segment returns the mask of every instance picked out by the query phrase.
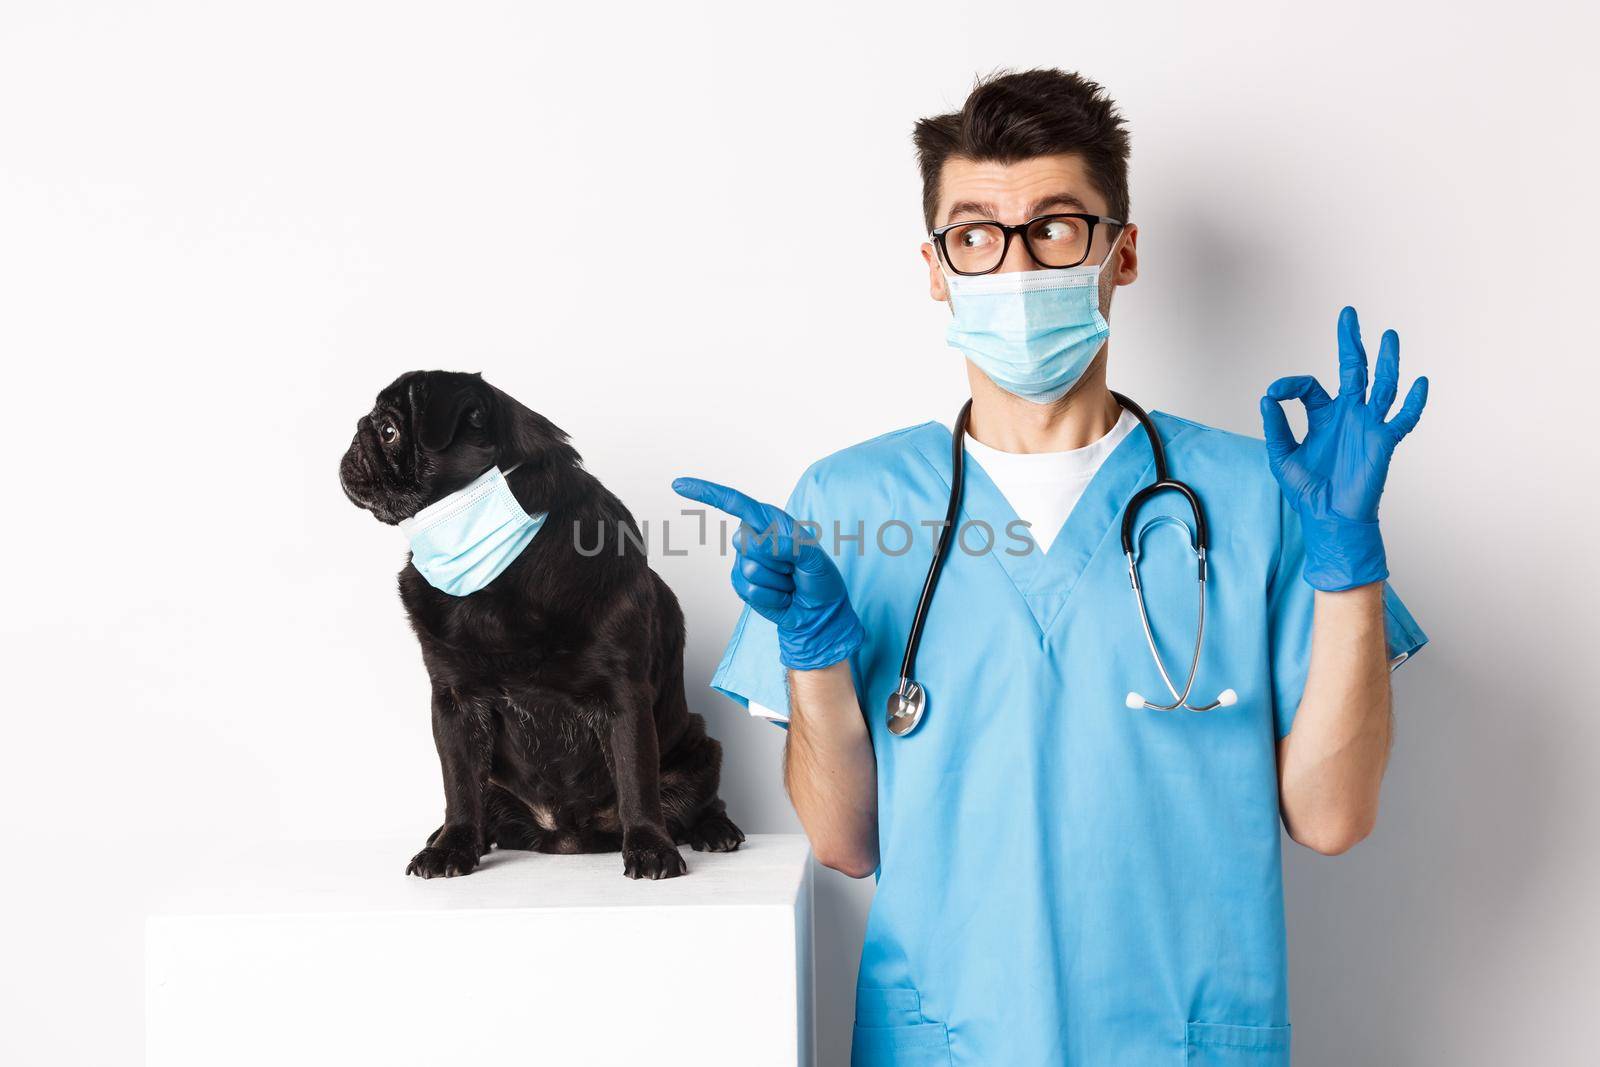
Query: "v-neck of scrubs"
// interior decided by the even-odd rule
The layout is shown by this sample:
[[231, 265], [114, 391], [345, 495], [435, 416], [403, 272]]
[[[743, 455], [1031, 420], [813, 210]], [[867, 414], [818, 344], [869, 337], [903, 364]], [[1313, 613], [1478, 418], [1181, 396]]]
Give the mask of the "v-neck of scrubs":
[[[1010, 503], [971, 455], [966, 455], [963, 500], [957, 521], [957, 537], [968, 524], [985, 524], [993, 534], [993, 544], [988, 552], [1025, 602], [1042, 640], [1066, 603], [1089, 561], [1102, 545], [1131, 496], [1153, 476], [1153, 455], [1143, 430], [1128, 434], [1102, 463], [1046, 553], [1033, 544], [1029, 551], [1019, 553], [1007, 533], [1008, 524], [1019, 521]], [[916, 448], [949, 488], [951, 480], [951, 430], [937, 422], [929, 422], [926, 433], [916, 435]], [[1190, 429], [1188, 423], [1155, 411], [1151, 417], [1167, 450]], [[981, 544], [983, 539], [969, 534], [967, 544]], [[952, 553], [963, 551], [960, 542], [952, 546]]]
[[1125, 409], [1108, 432], [1085, 446], [1069, 450], [1038, 453], [1010, 453], [985, 444], [968, 434], [964, 442], [967, 458], [984, 469], [1019, 518], [1031, 525], [1028, 532], [1041, 551], [1048, 551], [1082, 493], [1105, 460], [1127, 435], [1139, 429], [1138, 419]]

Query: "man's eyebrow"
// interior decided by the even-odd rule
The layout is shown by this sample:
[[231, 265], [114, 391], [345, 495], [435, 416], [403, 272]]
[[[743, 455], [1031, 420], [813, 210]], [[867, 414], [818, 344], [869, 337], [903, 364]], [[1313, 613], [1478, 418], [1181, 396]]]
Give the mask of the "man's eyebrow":
[[[1029, 211], [1029, 218], [1055, 211], [1072, 211], [1088, 213], [1088, 208], [1082, 200], [1069, 193], [1057, 193], [1042, 198], [1034, 202]], [[971, 216], [988, 220], [998, 220], [998, 214], [993, 204], [971, 200], [962, 200], [952, 205], [946, 217], [947, 223], [961, 216]]]
[[1030, 210], [1030, 216], [1036, 216], [1055, 210], [1064, 209], [1088, 214], [1088, 207], [1078, 198], [1070, 194], [1055, 194], [1035, 201]]
[[968, 215], [990, 220], [994, 220], [997, 216], [993, 204], [968, 200], [956, 202], [951, 208], [945, 217], [947, 222], [954, 220], [957, 216]]

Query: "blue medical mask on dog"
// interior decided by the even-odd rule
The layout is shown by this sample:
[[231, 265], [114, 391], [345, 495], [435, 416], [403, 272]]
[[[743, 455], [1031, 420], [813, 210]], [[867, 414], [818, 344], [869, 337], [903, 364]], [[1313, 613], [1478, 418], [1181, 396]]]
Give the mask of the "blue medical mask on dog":
[[[1109, 326], [1099, 310], [1102, 263], [1070, 268], [1044, 269], [973, 276], [946, 274], [953, 317], [947, 332], [948, 344], [962, 352], [999, 387], [1033, 403], [1050, 403], [1072, 391], [1109, 336]], [[1105, 261], [1110, 262], [1118, 244], [1114, 241]]]
[[448, 595], [464, 597], [486, 587], [520, 555], [546, 521], [547, 513], [529, 516], [517, 501], [499, 467], [492, 467], [470, 484], [432, 504], [397, 525], [411, 543], [412, 564], [429, 584]]

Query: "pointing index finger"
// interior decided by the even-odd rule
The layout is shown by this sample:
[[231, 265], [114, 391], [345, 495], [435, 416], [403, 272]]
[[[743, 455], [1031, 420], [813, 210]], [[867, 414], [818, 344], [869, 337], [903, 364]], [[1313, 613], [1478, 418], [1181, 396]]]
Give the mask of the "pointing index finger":
[[764, 506], [752, 498], [733, 488], [698, 478], [680, 477], [673, 481], [671, 488], [681, 496], [721, 510], [758, 529], [766, 525]]

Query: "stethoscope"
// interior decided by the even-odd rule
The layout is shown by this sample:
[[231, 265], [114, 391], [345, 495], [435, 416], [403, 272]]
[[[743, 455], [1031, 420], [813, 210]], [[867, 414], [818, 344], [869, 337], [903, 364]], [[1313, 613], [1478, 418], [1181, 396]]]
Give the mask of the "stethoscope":
[[[1197, 706], [1189, 703], [1204, 641], [1208, 534], [1201, 501], [1191, 486], [1169, 476], [1163, 444], [1148, 414], [1128, 397], [1113, 391], [1112, 396], [1138, 420], [1150, 444], [1154, 459], [1154, 479], [1132, 497], [1125, 510], [1121, 525], [1121, 542], [1144, 636], [1159, 673], [1173, 701], [1156, 704], [1137, 692], [1130, 692], [1125, 700], [1128, 708], [1169, 711], [1181, 708], [1198, 713], [1236, 704], [1237, 695], [1232, 688], [1223, 690], [1212, 702]], [[1197, 562], [1198, 623], [1194, 650], [1181, 694], [1174, 683], [1156, 646], [1138, 570], [1137, 556], [1146, 532], [1167, 522], [1187, 529], [1181, 519], [1165, 515], [1146, 524], [1135, 536], [1134, 525], [1140, 508], [1153, 496], [1164, 491], [1174, 491], [1187, 500], [1195, 523], [1189, 541]], [[908, 635], [897, 688], [888, 699], [887, 726], [891, 733], [901, 737], [916, 729], [925, 714], [927, 693], [914, 678], [915, 658], [928, 611], [944, 565], [963, 497], [965, 451], [963, 445], [971, 404], [968, 399], [956, 418], [952, 440], [952, 478], [948, 507]]]

